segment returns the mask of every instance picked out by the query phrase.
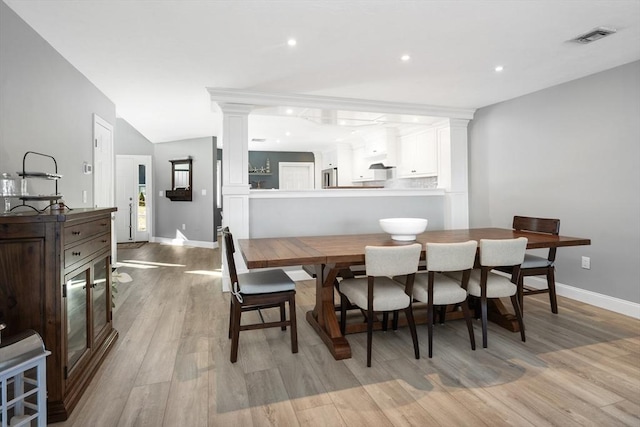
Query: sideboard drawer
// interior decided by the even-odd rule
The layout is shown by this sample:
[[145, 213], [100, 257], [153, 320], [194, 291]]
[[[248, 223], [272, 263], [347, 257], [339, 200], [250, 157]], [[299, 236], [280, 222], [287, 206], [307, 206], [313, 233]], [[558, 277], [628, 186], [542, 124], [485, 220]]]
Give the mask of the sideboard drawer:
[[86, 239], [109, 231], [110, 227], [110, 218], [104, 218], [97, 220], [76, 224], [64, 227], [64, 238], [65, 246], [67, 246], [78, 241]]
[[72, 247], [65, 246], [64, 257], [64, 263], [65, 269], [81, 261], [102, 250], [110, 248], [111, 238], [110, 233], [106, 233], [90, 240]]

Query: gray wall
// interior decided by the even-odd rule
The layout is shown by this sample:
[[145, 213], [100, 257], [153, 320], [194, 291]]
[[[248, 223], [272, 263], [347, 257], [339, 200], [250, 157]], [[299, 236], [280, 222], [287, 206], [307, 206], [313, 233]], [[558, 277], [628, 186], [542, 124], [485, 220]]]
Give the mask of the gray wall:
[[302, 236], [371, 233], [382, 233], [378, 219], [393, 217], [416, 217], [429, 219], [427, 230], [442, 230], [444, 226], [444, 196], [389, 196], [387, 197], [350, 197], [272, 198], [274, 199], [250, 198], [249, 209], [250, 222], [249, 227], [251, 238], [283, 236]]
[[[214, 209], [215, 205], [214, 162], [215, 137], [206, 137], [154, 144], [154, 158], [153, 162], [154, 176], [154, 185], [156, 193], [154, 206], [155, 216], [155, 237], [175, 239], [178, 231], [189, 240], [205, 242], [214, 242]], [[172, 201], [164, 196], [164, 191], [171, 188], [171, 165], [170, 160], [185, 158], [190, 155], [193, 160], [193, 201], [189, 202], [181, 201]], [[158, 196], [158, 191], [163, 191], [163, 196]], [[206, 190], [206, 195], [202, 195], [202, 189]], [[186, 229], [182, 230], [182, 224], [186, 224]]]
[[260, 168], [266, 166], [266, 160], [269, 158], [271, 175], [250, 175], [249, 178], [251, 188], [258, 188], [257, 181], [262, 181], [259, 188], [272, 189], [279, 189], [279, 162], [309, 162], [313, 163], [315, 158], [314, 154], [310, 152], [283, 152], [261, 151], [249, 151], [248, 155], [248, 159], [251, 166]]
[[[93, 175], [83, 175], [82, 168], [83, 162], [93, 163], [93, 112], [110, 123], [115, 125], [115, 105], [88, 80], [13, 12], [4, 2], [0, 2], [0, 172], [16, 172], [22, 169], [22, 157], [26, 151], [35, 151], [54, 156], [58, 163], [58, 170], [63, 176], [58, 185], [66, 203], [72, 207], [90, 207], [93, 199]], [[54, 183], [45, 181], [30, 180], [32, 193], [54, 193]], [[45, 158], [45, 162], [33, 161], [33, 168], [53, 168], [53, 163]], [[82, 190], [88, 191], [87, 203], [82, 202]]]
[[[475, 227], [488, 226], [510, 227], [514, 214], [561, 218], [561, 234], [591, 238], [592, 246], [559, 249], [557, 263], [557, 282], [637, 303], [640, 299], [638, 264], [640, 257], [640, 61], [478, 110], [469, 128], [470, 224]], [[591, 270], [581, 269], [581, 255], [591, 256]]]
[[154, 147], [152, 143], [125, 120], [121, 118], [116, 119], [114, 134], [114, 150], [116, 155], [154, 155]]

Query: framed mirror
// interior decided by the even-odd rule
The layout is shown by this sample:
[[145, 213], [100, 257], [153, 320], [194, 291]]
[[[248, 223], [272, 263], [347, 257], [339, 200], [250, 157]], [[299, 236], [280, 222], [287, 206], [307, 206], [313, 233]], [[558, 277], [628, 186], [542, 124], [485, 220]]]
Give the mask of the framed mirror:
[[185, 159], [175, 160], [170, 160], [171, 165], [171, 189], [165, 192], [166, 196], [173, 201], [192, 201], [192, 182], [193, 176], [192, 163], [192, 159], [189, 157]]

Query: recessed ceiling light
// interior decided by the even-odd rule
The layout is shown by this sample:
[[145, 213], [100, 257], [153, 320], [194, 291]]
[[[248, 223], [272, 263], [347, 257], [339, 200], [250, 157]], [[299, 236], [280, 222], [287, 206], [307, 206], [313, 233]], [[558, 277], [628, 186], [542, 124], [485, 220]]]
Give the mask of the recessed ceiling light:
[[400, 59], [405, 62], [410, 60], [411, 59], [410, 55], [406, 54], [404, 55], [402, 55]]
[[495, 69], [496, 72], [500, 72], [503, 71], [504, 67], [500, 65], [498, 66], [496, 66]]
[[292, 134], [288, 131], [286, 132], [285, 133], [286, 136], [290, 136]]
[[286, 111], [286, 115], [287, 114], [291, 115], [293, 112], [293, 110], [291, 109], [287, 109]]
[[288, 40], [287, 43], [290, 46], [296, 46], [297, 42], [295, 39], [292, 38]]

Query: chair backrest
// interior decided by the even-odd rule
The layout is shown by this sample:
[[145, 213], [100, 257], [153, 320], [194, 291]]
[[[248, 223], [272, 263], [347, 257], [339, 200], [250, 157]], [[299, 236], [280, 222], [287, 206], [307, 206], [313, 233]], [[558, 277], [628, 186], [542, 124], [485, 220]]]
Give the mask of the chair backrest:
[[[559, 235], [560, 223], [560, 219], [527, 217], [523, 216], [514, 216], [513, 221], [513, 229], [519, 231], [529, 231], [550, 234], [555, 235]], [[550, 248], [548, 256], [548, 260], [554, 262], [557, 248]]]
[[461, 271], [473, 268], [475, 260], [478, 244], [475, 240], [459, 243], [426, 243], [426, 260], [427, 270], [438, 272]]
[[234, 258], [235, 248], [233, 240], [233, 236], [228, 227], [225, 227], [222, 231], [224, 236], [225, 250], [230, 279], [232, 285], [232, 289], [238, 292], [240, 291], [240, 285], [238, 282], [238, 278]]
[[420, 255], [422, 248], [422, 244], [417, 243], [405, 246], [365, 246], [365, 266], [367, 276], [397, 276], [411, 274], [417, 272]]
[[558, 219], [541, 218], [518, 216], [514, 216], [513, 221], [513, 228], [516, 230], [530, 231], [558, 235], [560, 227], [560, 220]]
[[481, 266], [489, 266], [493, 267], [502, 266], [511, 266], [520, 265], [524, 259], [528, 239], [522, 237], [514, 239], [480, 239], [480, 262]]

